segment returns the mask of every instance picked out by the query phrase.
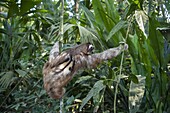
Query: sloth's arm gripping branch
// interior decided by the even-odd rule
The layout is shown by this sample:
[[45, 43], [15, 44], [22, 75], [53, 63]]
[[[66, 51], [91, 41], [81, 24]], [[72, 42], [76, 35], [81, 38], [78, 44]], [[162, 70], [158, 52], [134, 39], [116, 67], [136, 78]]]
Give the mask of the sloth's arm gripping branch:
[[126, 44], [122, 45], [117, 46], [119, 47], [109, 49], [104, 51], [103, 52], [90, 55], [86, 56], [77, 56], [76, 62], [78, 67], [83, 68], [96, 68], [97, 66], [98, 65], [102, 62], [113, 58], [117, 56], [123, 51], [128, 49], [128, 45]]

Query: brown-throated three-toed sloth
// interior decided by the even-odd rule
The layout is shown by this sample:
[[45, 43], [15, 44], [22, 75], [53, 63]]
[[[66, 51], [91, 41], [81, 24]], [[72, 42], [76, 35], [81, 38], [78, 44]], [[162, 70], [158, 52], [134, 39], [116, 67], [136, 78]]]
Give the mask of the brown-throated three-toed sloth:
[[59, 54], [59, 45], [57, 41], [50, 52], [49, 61], [46, 62], [43, 68], [43, 75], [44, 87], [51, 98], [57, 99], [61, 98], [64, 95], [65, 91], [64, 86], [66, 86], [68, 82], [72, 79], [74, 75], [79, 69], [86, 68], [94, 68], [100, 63], [103, 61], [111, 59], [121, 53], [122, 51], [127, 49], [128, 48], [127, 44], [119, 45], [118, 47], [109, 49], [104, 51], [104, 52], [93, 54], [91, 54], [93, 49], [93, 48], [92, 44], [89, 43], [81, 44], [77, 46], [67, 50]]

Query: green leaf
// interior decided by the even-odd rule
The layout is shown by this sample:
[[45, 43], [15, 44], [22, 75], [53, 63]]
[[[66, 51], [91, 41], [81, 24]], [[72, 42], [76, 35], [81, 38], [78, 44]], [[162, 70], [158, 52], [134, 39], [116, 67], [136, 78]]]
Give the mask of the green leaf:
[[134, 14], [135, 10], [139, 9], [138, 8], [137, 4], [133, 3], [129, 5], [131, 6], [126, 10], [124, 14], [124, 18], [127, 18], [129, 15]]
[[139, 60], [141, 59], [138, 58], [139, 52], [138, 48], [139, 50], [138, 45], [139, 47], [138, 38], [136, 34], [132, 37], [127, 38], [127, 42], [129, 46], [130, 45], [128, 49], [130, 53], [130, 54], [132, 57], [131, 64], [132, 62], [131, 71], [132, 69], [132, 74], [139, 74], [139, 70], [137, 69], [141, 69], [141, 65], [138, 65], [140, 61]]
[[33, 31], [33, 33], [32, 33], [34, 37], [34, 40], [37, 42], [39, 46], [41, 45], [40, 36], [38, 35], [39, 34]]
[[139, 82], [137, 76], [136, 77], [133, 73], [131, 76], [130, 74], [130, 79], [131, 79], [133, 83], [138, 84]]
[[68, 98], [66, 102], [68, 106], [69, 105], [73, 103], [75, 99], [74, 96], [72, 96]]
[[15, 70], [20, 76], [24, 77], [27, 73], [28, 72], [18, 69], [16, 70]]
[[63, 29], [63, 33], [64, 33], [71, 28], [77, 25], [71, 24], [66, 23], [65, 25], [64, 23]]
[[109, 31], [110, 31], [111, 24], [110, 26], [111, 23], [108, 23], [108, 17], [103, 5], [106, 5], [104, 4], [99, 0], [92, 0], [93, 7], [94, 9], [96, 22], [101, 28], [104, 27]]
[[83, 5], [80, 5], [80, 9], [81, 7], [83, 11], [84, 11], [87, 18], [90, 23], [90, 25], [93, 29], [94, 28], [95, 22], [94, 14], [88, 9]]
[[92, 40], [97, 40], [98, 38], [97, 37], [93, 32], [86, 28], [82, 26], [78, 25], [78, 27], [81, 39], [81, 42], [92, 42]]
[[[105, 8], [107, 13], [106, 16], [107, 14], [109, 18], [108, 21], [110, 23], [114, 23], [112, 22], [116, 23], [119, 22], [120, 18], [120, 16], [117, 10], [117, 5], [115, 5], [115, 1], [111, 0], [107, 0], [105, 1], [106, 3], [106, 8]], [[109, 25], [112, 26], [112, 24]]]
[[22, 16], [24, 14], [36, 5], [37, 5], [43, 0], [21, 0], [21, 4], [20, 13]]
[[2, 77], [0, 79], [0, 87], [3, 88], [7, 88], [11, 83], [14, 73], [11, 71], [7, 71], [9, 72], [2, 73], [0, 74]]
[[[147, 34], [146, 33], [147, 27], [145, 27], [148, 21], [148, 16], [143, 12], [145, 11], [135, 11], [135, 16], [136, 22], [137, 22], [139, 27], [143, 32], [146, 37]], [[147, 32], [148, 32], [148, 31], [147, 30]]]
[[156, 56], [159, 61], [159, 65], [160, 63], [163, 68], [164, 66], [165, 68], [166, 64], [164, 64], [165, 59], [164, 58], [164, 39], [160, 32], [157, 30], [157, 26], [159, 26], [159, 23], [155, 20], [151, 18], [149, 20], [149, 34], [148, 38], [150, 41], [151, 46], [153, 49]]
[[140, 28], [139, 30], [139, 27], [135, 27], [136, 29], [135, 28], [136, 33], [135, 33], [134, 37], [130, 38], [127, 39], [128, 44], [130, 45], [129, 47], [129, 51], [133, 59], [132, 62], [132, 73], [135, 74], [143, 75], [143, 76], [151, 73], [152, 69], [151, 64], [152, 66], [150, 56], [149, 44], [147, 40], [147, 39]]
[[7, 31], [5, 30], [7, 29], [0, 28], [0, 33], [2, 33], [8, 35]]
[[134, 113], [138, 111], [141, 104], [145, 89], [145, 79], [146, 77], [139, 75], [137, 77], [139, 81], [139, 84], [136, 84], [132, 82], [130, 83], [129, 96], [129, 109], [130, 113]]
[[100, 91], [106, 87], [103, 83], [103, 82], [104, 81], [100, 80], [96, 82], [93, 87], [89, 92], [86, 97], [82, 100], [82, 103], [80, 107], [80, 110], [84, 107], [85, 103], [86, 105], [88, 101], [94, 96], [94, 97], [98, 94], [99, 94]]
[[15, 3], [17, 2], [12, 1], [14, 2], [10, 2], [9, 5], [8, 18], [15, 16], [19, 14], [19, 8], [17, 4]]
[[106, 37], [106, 41], [107, 41], [117, 32], [121, 29], [125, 27], [126, 23], [126, 21], [121, 21], [115, 25], [110, 32], [107, 38]]
[[83, 76], [79, 78], [75, 83], [75, 84], [79, 83], [83, 81], [85, 81], [93, 77], [91, 76]]

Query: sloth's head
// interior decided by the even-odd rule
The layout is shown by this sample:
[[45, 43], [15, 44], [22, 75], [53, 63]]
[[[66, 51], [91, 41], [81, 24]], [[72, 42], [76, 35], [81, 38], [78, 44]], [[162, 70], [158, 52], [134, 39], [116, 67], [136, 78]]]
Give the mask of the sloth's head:
[[82, 50], [80, 50], [83, 54], [87, 55], [91, 54], [93, 52], [94, 46], [90, 43], [85, 43], [83, 44], [82, 44], [78, 46], [77, 47]]
[[76, 55], [81, 54], [87, 55], [91, 54], [94, 48], [92, 44], [90, 43], [84, 43], [82, 44], [81, 44], [72, 48], [69, 49], [64, 52], [69, 53], [72, 55]]

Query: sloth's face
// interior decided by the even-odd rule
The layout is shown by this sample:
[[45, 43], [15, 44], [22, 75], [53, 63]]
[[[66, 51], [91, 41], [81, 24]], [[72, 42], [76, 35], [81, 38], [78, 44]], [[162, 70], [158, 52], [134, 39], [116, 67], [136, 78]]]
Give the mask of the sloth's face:
[[88, 55], [92, 53], [94, 48], [94, 47], [91, 43], [87, 43], [86, 54]]
[[81, 44], [75, 47], [74, 47], [67, 51], [68, 52], [73, 55], [79, 55], [80, 54], [87, 55], [91, 54], [94, 48], [92, 44], [90, 43], [83, 43], [85, 44]]

